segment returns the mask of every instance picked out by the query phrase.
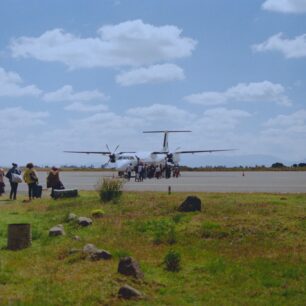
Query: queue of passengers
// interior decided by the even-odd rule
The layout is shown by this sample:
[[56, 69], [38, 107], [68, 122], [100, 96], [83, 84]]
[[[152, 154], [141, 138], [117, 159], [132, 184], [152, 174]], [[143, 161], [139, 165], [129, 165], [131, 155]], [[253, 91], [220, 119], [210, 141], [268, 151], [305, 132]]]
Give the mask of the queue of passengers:
[[[24, 181], [28, 186], [28, 202], [35, 198], [41, 198], [42, 187], [39, 183], [38, 177], [34, 167], [33, 163], [28, 163], [22, 176], [22, 172], [16, 163], [12, 163], [12, 167], [8, 170], [6, 174], [3, 168], [0, 168], [0, 196], [5, 193], [5, 184], [4, 180], [5, 176], [8, 180], [10, 185], [10, 189], [9, 200], [16, 200], [17, 198], [18, 185]], [[47, 176], [47, 188], [51, 188], [51, 197], [54, 197], [54, 189], [65, 189], [59, 177], [59, 169], [53, 166]]]
[[150, 179], [155, 178], [157, 179], [164, 178], [168, 179], [175, 176], [177, 179], [180, 174], [179, 166], [178, 165], [162, 164], [154, 165], [152, 164], [148, 165], [144, 163], [140, 162], [138, 164], [133, 167], [131, 163], [127, 168], [125, 172], [125, 177], [130, 181], [133, 171], [135, 174], [135, 181], [141, 182], [145, 179]]

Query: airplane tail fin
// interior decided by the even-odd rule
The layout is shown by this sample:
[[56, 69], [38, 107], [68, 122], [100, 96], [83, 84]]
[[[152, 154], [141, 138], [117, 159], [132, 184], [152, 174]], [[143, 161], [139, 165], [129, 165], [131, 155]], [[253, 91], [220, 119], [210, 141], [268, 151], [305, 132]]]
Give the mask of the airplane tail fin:
[[163, 142], [162, 152], [169, 152], [168, 141], [168, 134], [171, 133], [177, 133], [188, 132], [192, 132], [189, 130], [158, 130], [156, 131], [143, 131], [143, 133], [164, 133], [164, 137]]

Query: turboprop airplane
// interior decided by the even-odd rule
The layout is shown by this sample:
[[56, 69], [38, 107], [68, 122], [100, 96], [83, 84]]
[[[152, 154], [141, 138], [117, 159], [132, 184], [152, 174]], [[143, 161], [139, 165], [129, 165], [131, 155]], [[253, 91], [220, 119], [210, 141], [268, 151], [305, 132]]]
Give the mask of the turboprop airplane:
[[143, 131], [143, 133], [164, 133], [163, 144], [162, 149], [159, 151], [143, 152], [145, 151], [135, 152], [125, 151], [117, 152], [119, 144], [112, 153], [108, 146], [109, 145], [105, 145], [108, 151], [63, 151], [69, 153], [94, 154], [104, 155], [109, 156], [109, 160], [104, 166], [108, 168], [115, 168], [118, 172], [119, 176], [122, 176], [126, 170], [128, 166], [132, 167], [132, 168], [141, 163], [148, 165], [158, 165], [163, 164], [178, 165], [180, 160], [180, 155], [183, 154], [208, 153], [227, 151], [232, 151], [233, 149], [194, 150], [184, 150], [180, 151], [179, 148], [172, 152], [169, 150], [168, 139], [169, 133], [187, 133], [192, 131], [186, 130], [160, 130], [156, 131]]

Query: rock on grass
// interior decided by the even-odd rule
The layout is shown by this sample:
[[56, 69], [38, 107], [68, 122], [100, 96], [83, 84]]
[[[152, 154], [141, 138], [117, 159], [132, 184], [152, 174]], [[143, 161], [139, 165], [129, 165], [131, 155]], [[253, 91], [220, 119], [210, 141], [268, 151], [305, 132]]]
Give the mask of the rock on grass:
[[188, 196], [183, 203], [179, 206], [178, 210], [182, 212], [188, 212], [201, 211], [201, 201], [198, 197], [194, 196]]
[[143, 273], [140, 268], [138, 262], [131, 257], [127, 256], [128, 257], [121, 258], [118, 267], [118, 272], [125, 275], [130, 276], [132, 276], [136, 278], [143, 278]]
[[119, 297], [126, 299], [133, 299], [141, 298], [143, 296], [141, 292], [132, 287], [128, 285], [125, 285], [120, 288], [118, 293]]
[[49, 235], [50, 237], [65, 235], [65, 231], [64, 230], [63, 225], [59, 224], [60, 225], [57, 225], [53, 227], [49, 230]]
[[91, 225], [92, 225], [92, 219], [85, 217], [79, 217], [78, 220], [78, 224], [81, 226], [85, 227]]

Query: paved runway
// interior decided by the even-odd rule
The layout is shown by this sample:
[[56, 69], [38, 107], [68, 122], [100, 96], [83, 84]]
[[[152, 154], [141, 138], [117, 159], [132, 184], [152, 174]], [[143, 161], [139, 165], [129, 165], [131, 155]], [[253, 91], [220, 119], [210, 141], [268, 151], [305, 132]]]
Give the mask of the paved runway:
[[[290, 172], [280, 171], [274, 172], [245, 172], [245, 176], [242, 176], [242, 172], [182, 172], [181, 177], [168, 179], [148, 179], [143, 182], [134, 182], [133, 179], [125, 184], [124, 189], [132, 191], [167, 191], [170, 185], [173, 192], [255, 192], [288, 193], [306, 193], [306, 172], [300, 172], [294, 171]], [[98, 183], [103, 177], [111, 177], [117, 174], [114, 172], [80, 172], [60, 172], [61, 179], [66, 188], [77, 188], [80, 190], [95, 190]], [[47, 172], [39, 172], [38, 175], [41, 183], [45, 188]], [[19, 187], [19, 191], [27, 191], [27, 186], [23, 182]], [[9, 190], [7, 182], [7, 191]]]

